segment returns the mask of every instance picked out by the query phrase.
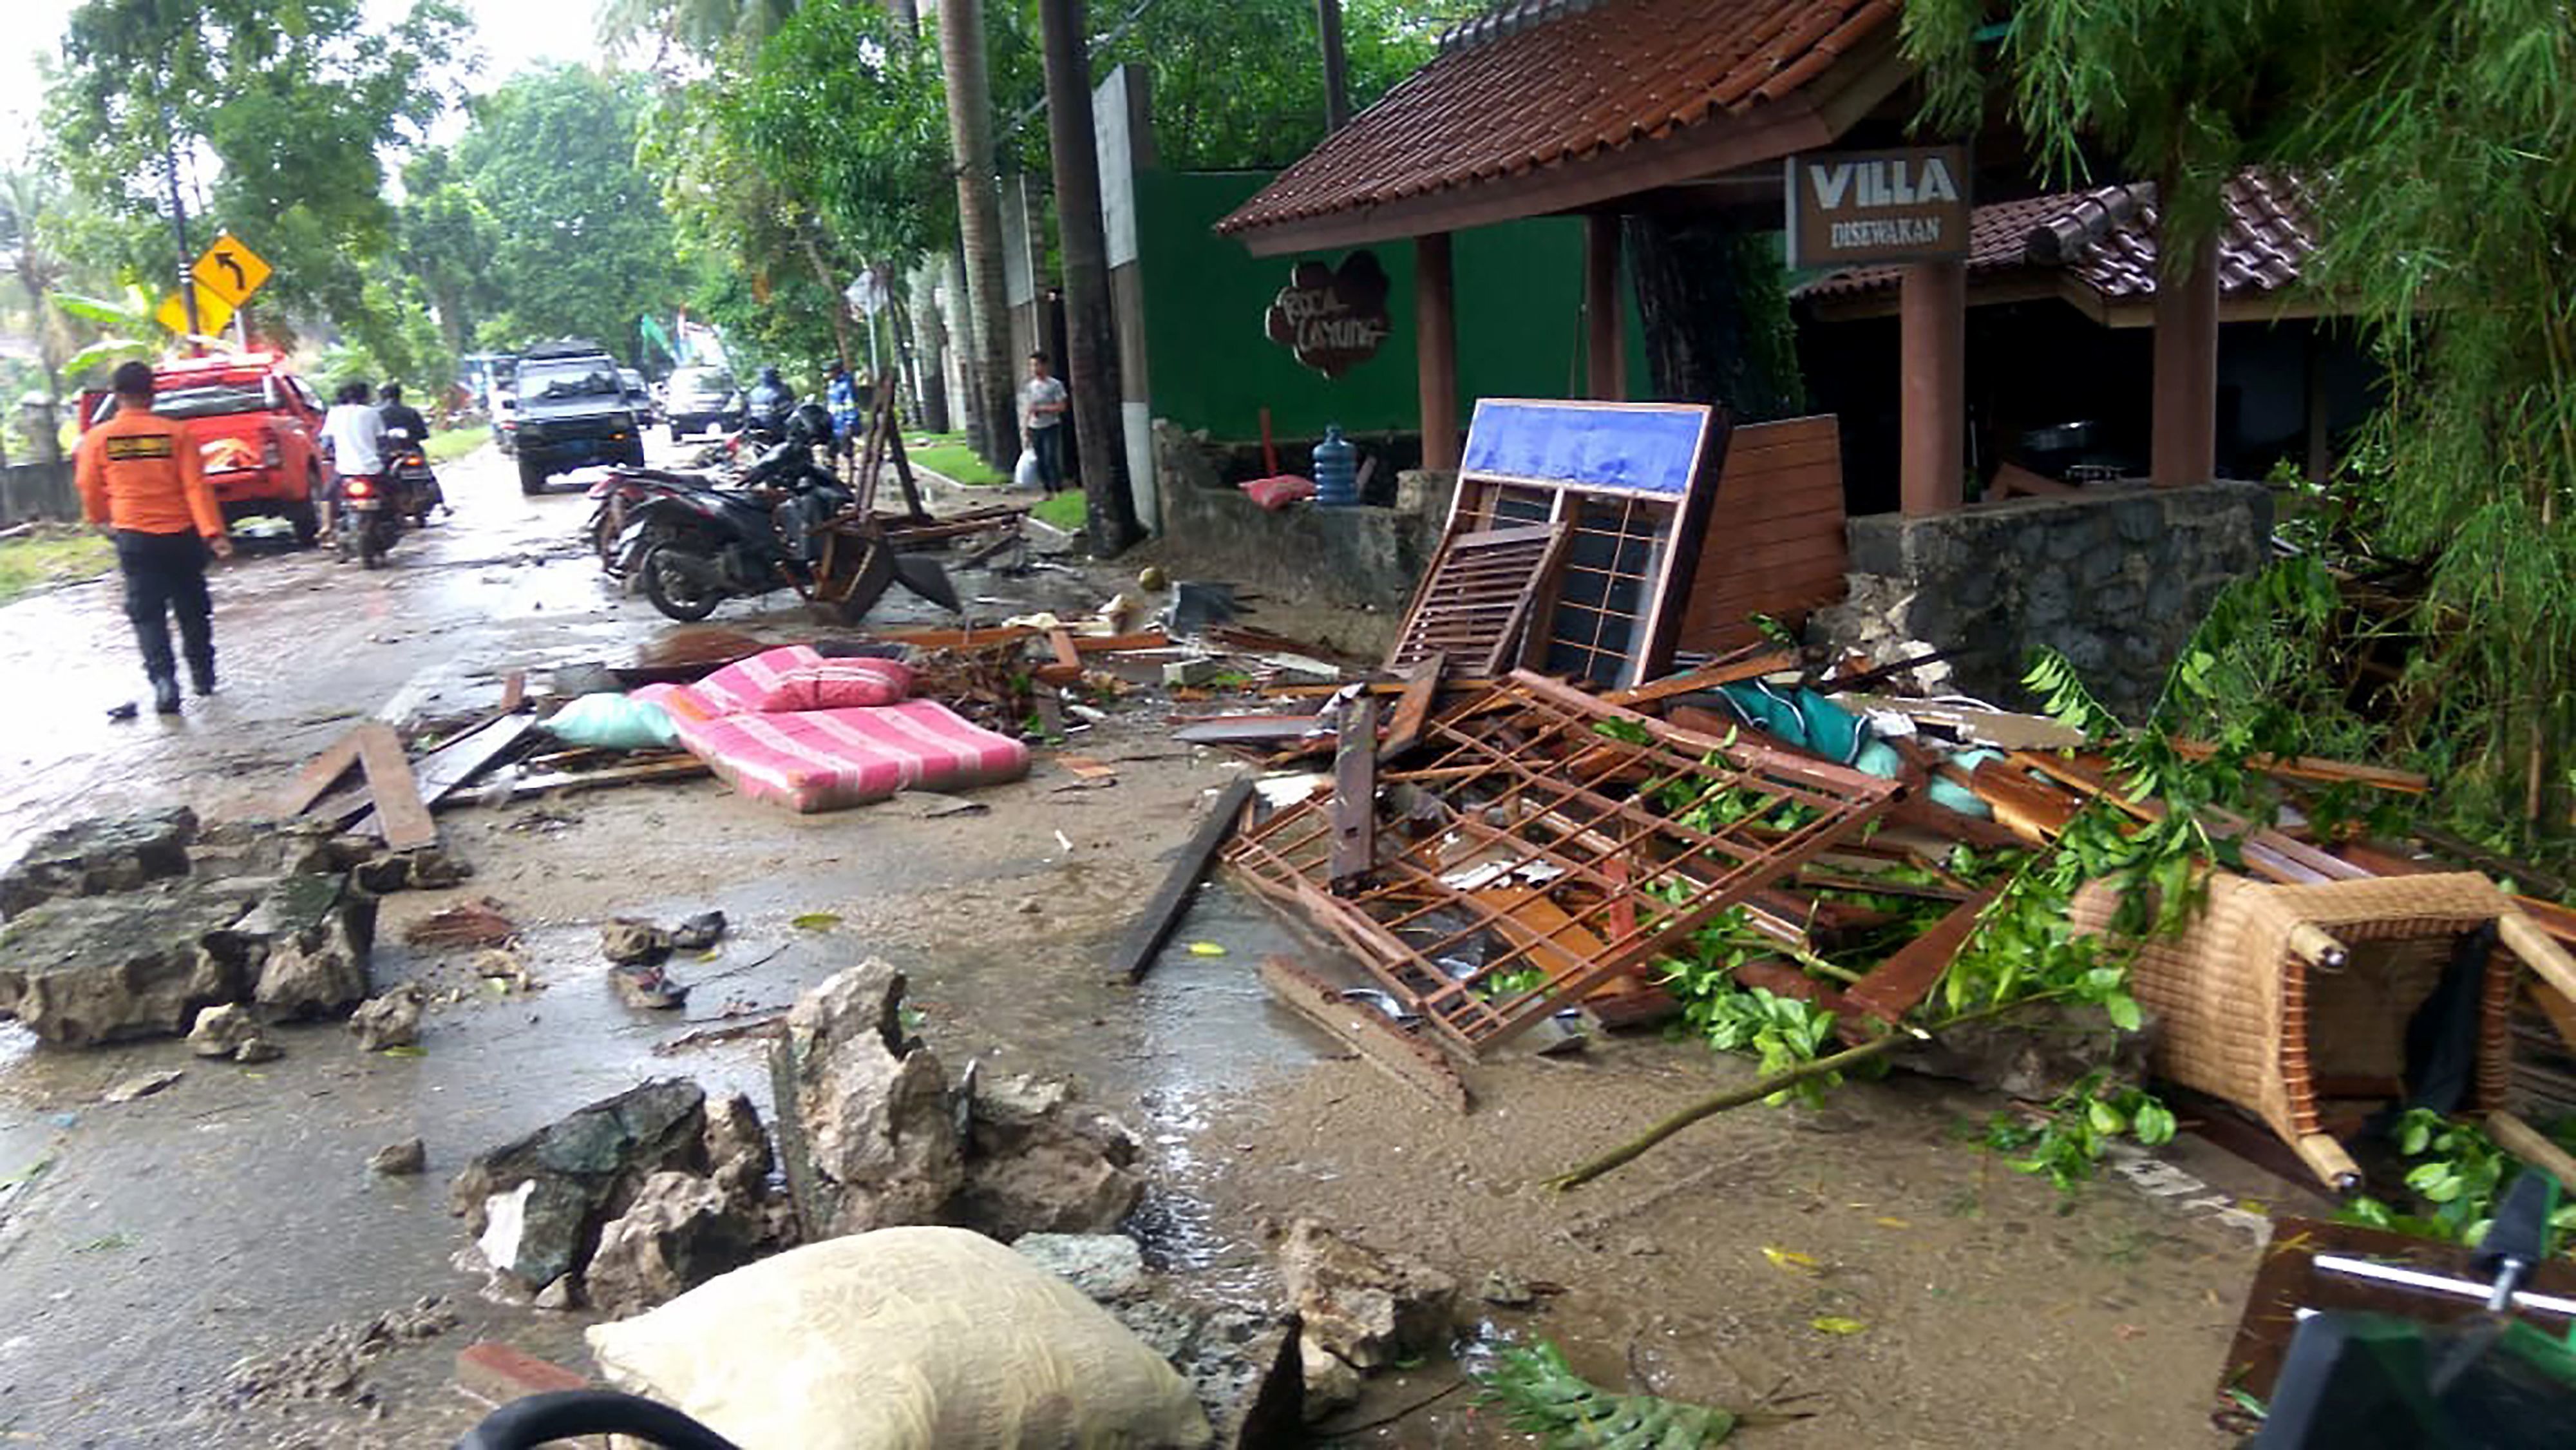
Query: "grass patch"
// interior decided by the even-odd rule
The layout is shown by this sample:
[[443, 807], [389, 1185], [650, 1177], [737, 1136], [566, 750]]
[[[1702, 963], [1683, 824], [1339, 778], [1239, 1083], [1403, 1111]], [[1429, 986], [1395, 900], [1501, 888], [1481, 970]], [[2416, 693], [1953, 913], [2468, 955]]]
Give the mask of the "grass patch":
[[433, 429], [424, 446], [424, 452], [432, 465], [450, 462], [468, 455], [491, 441], [490, 428], [483, 425], [470, 425], [466, 427], [451, 429]]
[[926, 448], [908, 449], [908, 457], [914, 464], [962, 484], [973, 486], [1008, 486], [1008, 476], [992, 468], [961, 442], [942, 442]]
[[1033, 517], [1068, 532], [1078, 532], [1086, 526], [1086, 497], [1079, 489], [1068, 489], [1051, 498], [1043, 499], [1033, 506], [1031, 512]]
[[114, 549], [109, 540], [88, 529], [67, 525], [42, 525], [32, 535], [0, 542], [0, 604], [48, 586], [93, 577], [114, 566]]

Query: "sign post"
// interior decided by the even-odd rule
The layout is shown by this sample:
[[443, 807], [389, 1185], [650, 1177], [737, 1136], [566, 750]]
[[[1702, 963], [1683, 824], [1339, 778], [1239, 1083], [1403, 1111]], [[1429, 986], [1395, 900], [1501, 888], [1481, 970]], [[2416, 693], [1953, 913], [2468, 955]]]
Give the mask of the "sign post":
[[1806, 153], [1787, 161], [1786, 218], [1791, 266], [1803, 269], [1827, 269], [1869, 264], [1965, 260], [1971, 243], [1968, 155], [1964, 145], [1884, 150]]

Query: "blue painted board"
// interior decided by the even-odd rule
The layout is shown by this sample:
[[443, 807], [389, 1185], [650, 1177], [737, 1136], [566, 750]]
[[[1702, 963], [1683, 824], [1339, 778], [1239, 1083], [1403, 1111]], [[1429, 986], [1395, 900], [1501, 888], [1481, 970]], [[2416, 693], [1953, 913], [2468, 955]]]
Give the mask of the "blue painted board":
[[1681, 498], [1690, 490], [1711, 411], [1703, 405], [1638, 406], [1558, 401], [1479, 399], [1463, 455], [1462, 472]]

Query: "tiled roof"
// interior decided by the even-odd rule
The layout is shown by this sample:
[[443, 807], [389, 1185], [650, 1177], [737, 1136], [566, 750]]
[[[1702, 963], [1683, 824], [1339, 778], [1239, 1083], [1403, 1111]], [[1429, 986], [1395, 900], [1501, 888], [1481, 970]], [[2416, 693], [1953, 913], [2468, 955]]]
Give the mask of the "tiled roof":
[[[2058, 194], [1977, 207], [1972, 214], [1968, 267], [1971, 277], [2011, 270], [2060, 268], [2109, 302], [2151, 298], [2155, 289], [2157, 211], [2154, 185], [2142, 183]], [[2224, 220], [2218, 243], [2222, 294], [2245, 297], [2294, 284], [2316, 243], [2315, 225], [2303, 193], [2293, 180], [2249, 170], [2231, 179], [2222, 189]], [[1894, 288], [1903, 272], [1899, 266], [1877, 266], [1834, 273], [1800, 288], [1801, 297], [1843, 297]]]
[[1894, 32], [1896, 0], [1514, 0], [1453, 30], [1433, 59], [1217, 225], [1220, 232], [1237, 234], [1453, 189], [1466, 190], [1639, 143], [1656, 142], [1721, 118], [1750, 118], [1791, 97], [1856, 47]]

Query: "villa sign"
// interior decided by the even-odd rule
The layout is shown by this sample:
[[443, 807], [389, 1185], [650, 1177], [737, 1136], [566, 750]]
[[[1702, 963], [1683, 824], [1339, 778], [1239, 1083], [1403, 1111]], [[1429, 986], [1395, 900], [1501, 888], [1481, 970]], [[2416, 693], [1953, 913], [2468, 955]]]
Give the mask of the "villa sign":
[[1811, 153], [1788, 159], [1786, 222], [1793, 268], [1836, 268], [1864, 264], [1965, 259], [1970, 248], [1969, 160], [1964, 146]]
[[1393, 331], [1388, 301], [1389, 279], [1373, 253], [1365, 250], [1352, 253], [1337, 270], [1320, 261], [1297, 262], [1288, 285], [1276, 295], [1265, 315], [1265, 336], [1290, 349], [1299, 363], [1334, 379], [1374, 356]]

